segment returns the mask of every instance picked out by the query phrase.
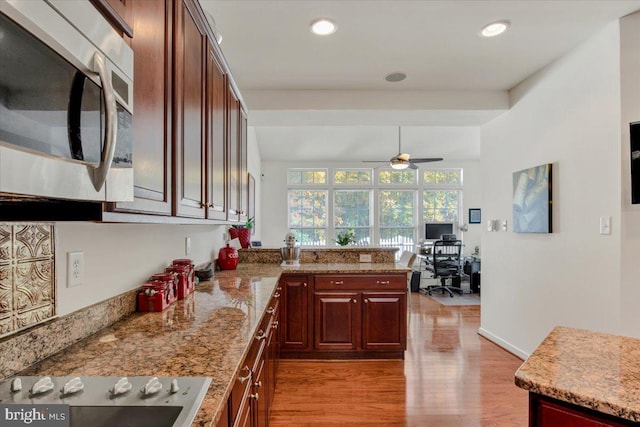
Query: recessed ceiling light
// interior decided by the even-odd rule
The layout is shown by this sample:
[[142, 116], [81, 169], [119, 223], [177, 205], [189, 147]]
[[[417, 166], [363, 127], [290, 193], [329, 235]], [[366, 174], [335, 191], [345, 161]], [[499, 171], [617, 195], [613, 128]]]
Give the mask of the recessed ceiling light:
[[481, 32], [481, 35], [485, 37], [492, 37], [497, 36], [501, 34], [507, 30], [510, 26], [510, 22], [506, 20], [500, 20], [502, 21], [497, 21], [489, 24], [484, 27]]
[[317, 35], [329, 35], [335, 32], [337, 28], [336, 24], [330, 20], [325, 18], [320, 18], [322, 19], [317, 19], [312, 22], [310, 28], [313, 33]]
[[386, 76], [385, 75], [385, 80], [389, 82], [398, 82], [403, 80], [407, 77], [405, 73], [399, 72], [393, 72], [395, 73], [391, 73]]

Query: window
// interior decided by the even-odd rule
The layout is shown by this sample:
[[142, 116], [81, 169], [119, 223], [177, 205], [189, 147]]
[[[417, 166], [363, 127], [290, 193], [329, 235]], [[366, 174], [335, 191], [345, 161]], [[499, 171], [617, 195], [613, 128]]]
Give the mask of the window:
[[414, 251], [415, 237], [416, 233], [414, 220], [415, 204], [414, 190], [379, 190], [379, 221], [380, 225], [379, 229], [381, 246], [395, 246], [400, 248], [400, 252], [404, 250]]
[[327, 244], [326, 236], [327, 234], [327, 191], [321, 190], [290, 190], [288, 193], [288, 205], [289, 227], [296, 237], [301, 246], [321, 246]]
[[407, 169], [405, 170], [380, 170], [378, 173], [378, 180], [380, 184], [416, 184], [416, 175], [415, 170]]
[[332, 245], [336, 235], [345, 230], [354, 229], [357, 245], [397, 246], [402, 250], [415, 251], [415, 245], [424, 234], [424, 222], [449, 222], [458, 223], [461, 217], [463, 170], [459, 168], [405, 170], [358, 168], [293, 168], [287, 170], [289, 227], [296, 236], [301, 246], [315, 246]]
[[422, 197], [423, 201], [423, 222], [453, 222], [457, 223], [460, 216], [461, 207], [462, 183], [462, 169], [428, 169], [423, 172], [423, 183], [424, 189]]
[[336, 169], [334, 173], [334, 183], [337, 185], [364, 185], [371, 184], [371, 180], [372, 174], [371, 169]]
[[322, 185], [327, 183], [327, 169], [289, 169], [288, 171], [287, 180], [289, 185]]
[[371, 190], [336, 190], [334, 193], [334, 201], [333, 205], [334, 213], [334, 224], [335, 236], [344, 230], [353, 229], [355, 233], [356, 245], [371, 245]]

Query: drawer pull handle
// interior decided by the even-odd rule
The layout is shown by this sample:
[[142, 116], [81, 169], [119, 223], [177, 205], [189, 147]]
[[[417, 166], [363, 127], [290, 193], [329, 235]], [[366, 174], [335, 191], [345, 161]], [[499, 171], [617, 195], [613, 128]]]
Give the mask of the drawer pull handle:
[[386, 285], [390, 284], [390, 281], [389, 280], [385, 281], [379, 281], [379, 280], [375, 282], [378, 284]]
[[264, 331], [263, 330], [259, 330], [257, 335], [255, 339], [259, 341], [265, 339], [266, 335]]
[[329, 283], [333, 284], [340, 285], [344, 284], [344, 281], [332, 281]]
[[275, 308], [271, 307], [269, 307], [266, 311], [267, 314], [271, 314], [275, 313]]
[[280, 293], [276, 293], [272, 296], [274, 296], [274, 298], [279, 298], [280, 297]]
[[245, 382], [251, 378], [251, 370], [245, 365], [246, 366], [242, 368], [241, 372], [249, 372], [244, 376], [240, 376], [238, 377], [238, 381], [240, 381], [240, 383], [244, 383]]

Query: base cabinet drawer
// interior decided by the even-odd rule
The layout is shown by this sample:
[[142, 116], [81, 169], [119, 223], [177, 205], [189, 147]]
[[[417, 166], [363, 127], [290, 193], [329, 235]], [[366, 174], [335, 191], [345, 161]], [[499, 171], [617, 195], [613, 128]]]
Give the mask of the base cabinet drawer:
[[330, 290], [350, 289], [363, 290], [375, 290], [398, 289], [407, 289], [407, 277], [405, 273], [399, 274], [316, 274], [314, 278], [315, 285], [315, 289]]

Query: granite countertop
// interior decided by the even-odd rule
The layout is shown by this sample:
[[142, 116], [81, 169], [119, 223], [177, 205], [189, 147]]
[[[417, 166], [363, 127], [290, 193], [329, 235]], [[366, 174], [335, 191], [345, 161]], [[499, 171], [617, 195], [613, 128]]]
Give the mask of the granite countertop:
[[198, 285], [194, 294], [159, 313], [136, 313], [21, 372], [17, 375], [84, 376], [152, 376], [169, 377], [192, 376], [213, 378], [211, 384], [192, 426], [209, 426], [217, 422], [227, 401], [233, 381], [248, 350], [249, 345], [277, 283], [278, 277], [284, 272], [321, 273], [405, 272], [407, 268], [393, 264], [308, 264], [293, 268], [282, 268], [276, 264], [240, 264], [236, 270], [216, 272], [213, 278]]
[[549, 397], [636, 422], [640, 422], [640, 339], [613, 335], [566, 327], [556, 327], [552, 331], [518, 370], [515, 375], [515, 382], [518, 387]]

